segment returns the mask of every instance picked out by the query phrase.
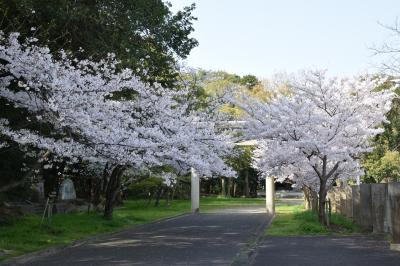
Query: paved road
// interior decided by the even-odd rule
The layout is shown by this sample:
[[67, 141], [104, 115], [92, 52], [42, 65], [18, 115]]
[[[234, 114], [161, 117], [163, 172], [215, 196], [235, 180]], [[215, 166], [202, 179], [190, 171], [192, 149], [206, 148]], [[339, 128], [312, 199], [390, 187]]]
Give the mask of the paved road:
[[38, 265], [42, 266], [53, 265], [97, 265], [221, 265], [230, 265], [239, 252], [246, 250], [246, 245], [254, 240], [270, 219], [265, 213], [265, 209], [260, 207], [247, 207], [238, 209], [227, 209], [220, 212], [189, 215], [152, 224], [142, 226], [118, 233], [104, 239], [65, 249], [57, 253], [30, 262], [23, 265]]
[[400, 252], [390, 251], [388, 242], [384, 241], [382, 237], [362, 236], [342, 237], [319, 236], [317, 237], [267, 237], [261, 244], [252, 265], [257, 266], [330, 266], [338, 265], [341, 266], [400, 266]]

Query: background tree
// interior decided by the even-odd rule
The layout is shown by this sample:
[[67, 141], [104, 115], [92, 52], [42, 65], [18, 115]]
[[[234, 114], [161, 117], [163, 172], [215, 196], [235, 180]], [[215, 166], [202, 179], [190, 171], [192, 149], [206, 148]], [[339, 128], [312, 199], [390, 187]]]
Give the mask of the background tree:
[[[399, 171], [400, 164], [399, 163], [400, 158], [399, 154], [400, 150], [400, 101], [397, 96], [393, 101], [392, 108], [387, 114], [387, 118], [389, 122], [383, 125], [384, 131], [373, 139], [372, 144], [376, 148], [371, 152], [364, 155], [362, 161], [366, 171], [363, 181], [368, 183], [393, 182], [400, 180]], [[383, 62], [381, 66], [382, 72], [390, 77], [389, 81], [383, 84], [377, 89], [387, 89], [398, 84], [398, 79], [400, 75], [400, 50], [398, 45], [400, 38], [400, 25], [397, 19], [393, 26], [382, 26], [387, 30], [391, 32], [391, 38], [381, 45], [373, 48], [375, 55], [383, 57]], [[400, 93], [400, 89], [396, 87], [395, 91], [398, 96]]]
[[267, 104], [245, 96], [240, 100], [230, 99], [248, 113], [247, 124], [244, 131], [246, 139], [258, 139], [258, 145], [255, 151], [255, 166], [267, 176], [277, 176], [279, 181], [289, 177], [300, 187], [307, 186], [319, 193], [319, 219], [321, 223], [326, 224], [324, 205], [328, 190], [332, 187], [336, 180], [348, 180], [363, 175], [359, 161], [359, 156], [364, 152], [371, 151], [369, 139], [384, 131], [377, 126], [386, 121], [385, 113], [390, 110], [393, 93], [387, 90], [375, 90], [380, 81], [370, 77], [354, 79], [327, 78], [325, 71], [308, 71], [301, 76], [289, 79], [290, 95], [279, 95]]
[[[71, 59], [63, 52], [57, 60], [52, 57], [47, 47], [33, 45], [31, 40], [21, 44], [18, 40], [18, 34], [11, 34], [7, 39], [1, 36], [0, 55], [1, 64], [0, 95], [10, 103], [28, 112], [30, 118], [34, 118], [41, 124], [49, 124], [50, 131], [42, 131], [31, 127], [16, 128], [6, 119], [0, 120], [0, 133], [21, 145], [51, 152], [54, 156], [51, 163], [59, 158], [67, 158], [74, 163], [82, 160], [91, 163], [105, 164], [104, 174], [108, 177], [105, 193], [106, 203], [104, 214], [105, 218], [111, 218], [114, 202], [121, 185], [121, 178], [126, 168], [143, 169], [167, 165], [179, 172], [187, 173], [192, 166], [201, 174], [210, 176], [216, 173], [227, 176], [235, 174], [225, 164], [223, 157], [229, 154], [232, 148], [228, 134], [218, 134], [214, 127], [215, 122], [209, 113], [192, 113], [188, 107], [191, 103], [183, 103], [188, 92], [169, 90], [157, 85], [151, 86], [142, 82], [128, 69], [118, 71], [117, 62], [113, 57], [97, 62]], [[114, 99], [113, 95], [125, 90], [130, 90], [135, 97]]]
[[121, 67], [130, 67], [136, 75], [147, 81], [156, 81], [166, 86], [173, 86], [177, 76], [176, 59], [186, 58], [190, 52], [199, 43], [189, 35], [194, 31], [192, 23], [196, 18], [191, 14], [196, 5], [189, 6], [173, 15], [170, 9], [171, 5], [161, 0], [116, 0], [112, 1], [104, 0], [74, 1], [66, 0], [0, 0], [0, 14], [1, 28], [5, 33], [19, 32], [23, 38], [34, 36], [38, 38], [39, 44], [48, 46], [52, 52], [56, 52], [62, 49], [72, 52], [74, 57], [98, 60], [105, 58], [108, 53], [114, 53], [122, 62]]
[[256, 76], [252, 75], [245, 75], [240, 79], [240, 83], [245, 86], [249, 89], [251, 89], [255, 87], [259, 82], [259, 81]]
[[[189, 6], [174, 14], [170, 9], [170, 4], [160, 0], [122, 0], [112, 1], [98, 0], [80, 1], [58, 0], [14, 0], [6, 1], [0, 0], [0, 29], [7, 34], [11, 32], [19, 32], [22, 39], [34, 36], [38, 44], [47, 46], [55, 57], [61, 49], [70, 53], [74, 58], [98, 61], [107, 57], [109, 52], [115, 54], [121, 62], [119, 68], [130, 67], [135, 76], [139, 76], [143, 81], [158, 82], [168, 87], [173, 86], [177, 79], [178, 72], [176, 64], [178, 60], [186, 57], [197, 44], [196, 40], [190, 37], [190, 33], [194, 31], [192, 24], [195, 19], [191, 14], [195, 6]], [[34, 176], [32, 172], [40, 170], [42, 163], [37, 162], [43, 158], [28, 157], [26, 151], [20, 151], [20, 146], [1, 135], [0, 140], [7, 142], [7, 148], [0, 150], [0, 171], [2, 175], [2, 186], [4, 190], [8, 190], [24, 182], [26, 176]], [[43, 123], [38, 123], [35, 117], [29, 117], [23, 109], [18, 109], [4, 98], [0, 96], [0, 118], [5, 118], [16, 128], [25, 128], [28, 123], [31, 129], [38, 129], [42, 132], [52, 130]], [[50, 183], [55, 184], [59, 182], [58, 170], [54, 168], [42, 172]], [[125, 91], [118, 96], [127, 96]], [[13, 157], [12, 163], [7, 159]], [[18, 176], [20, 182], [15, 182]]]

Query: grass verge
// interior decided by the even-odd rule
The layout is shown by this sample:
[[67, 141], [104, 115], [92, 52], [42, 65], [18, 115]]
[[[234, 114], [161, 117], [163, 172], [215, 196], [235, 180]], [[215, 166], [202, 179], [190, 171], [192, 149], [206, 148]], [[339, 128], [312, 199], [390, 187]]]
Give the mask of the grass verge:
[[270, 227], [266, 231], [266, 235], [271, 236], [296, 236], [317, 235], [346, 234], [357, 233], [361, 232], [360, 228], [350, 220], [338, 214], [332, 214], [330, 227], [325, 227], [319, 223], [317, 213], [306, 211], [302, 205], [283, 205], [279, 206], [276, 206], [276, 216]]
[[[160, 219], [174, 216], [190, 212], [190, 201], [186, 200], [174, 200], [168, 207], [165, 201], [161, 201], [159, 206], [155, 208], [154, 203], [148, 204], [146, 200], [136, 200], [134, 201], [126, 201], [123, 206], [115, 210], [113, 220], [109, 221], [102, 218], [100, 214], [94, 213], [57, 214], [53, 216], [51, 224], [40, 226], [41, 217], [34, 215], [25, 216], [11, 225], [4, 226], [0, 226], [0, 261], [13, 257], [54, 246], [68, 245], [77, 240], [83, 239], [97, 234], [104, 233], [113, 232], [137, 225], [152, 222]], [[208, 210], [212, 209], [265, 203], [262, 199], [226, 198], [206, 197], [201, 199], [200, 210]]]

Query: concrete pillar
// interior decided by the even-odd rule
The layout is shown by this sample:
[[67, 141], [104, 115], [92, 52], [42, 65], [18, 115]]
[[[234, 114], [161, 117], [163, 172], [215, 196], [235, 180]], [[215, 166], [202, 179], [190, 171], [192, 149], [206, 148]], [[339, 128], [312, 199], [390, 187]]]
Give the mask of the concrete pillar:
[[200, 183], [199, 176], [196, 170], [192, 167], [191, 170], [191, 209], [192, 213], [196, 213], [199, 212], [200, 194]]
[[275, 194], [275, 188], [274, 177], [266, 177], [266, 185], [266, 210], [267, 214], [271, 214], [274, 215], [275, 213], [275, 204], [274, 200]]
[[392, 242], [390, 247], [393, 251], [394, 250], [400, 251], [400, 183], [389, 183], [388, 186], [388, 192], [389, 204], [391, 212], [391, 222], [392, 238]]
[[364, 229], [368, 231], [372, 231], [373, 229], [372, 216], [372, 208], [371, 189], [371, 185], [369, 184], [361, 184], [360, 187], [360, 224]]
[[376, 233], [383, 233], [384, 231], [385, 210], [386, 204], [386, 198], [387, 184], [371, 184], [372, 207], [373, 232]]

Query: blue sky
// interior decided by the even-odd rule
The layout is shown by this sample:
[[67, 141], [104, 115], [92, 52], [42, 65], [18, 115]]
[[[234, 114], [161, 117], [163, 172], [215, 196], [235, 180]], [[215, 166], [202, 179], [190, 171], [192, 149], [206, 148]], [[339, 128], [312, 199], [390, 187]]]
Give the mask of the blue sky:
[[294, 72], [301, 69], [318, 68], [327, 68], [332, 75], [350, 75], [376, 71], [376, 65], [383, 59], [372, 55], [371, 46], [381, 44], [392, 35], [377, 22], [392, 25], [400, 14], [400, 0], [266, 0], [169, 0], [173, 6], [173, 10], [179, 9], [194, 2], [197, 6], [194, 15], [199, 19], [194, 25], [195, 31], [192, 35], [199, 41], [200, 45], [192, 51], [186, 62], [189, 66], [215, 70], [222, 70], [243, 75], [251, 73], [261, 77], [267, 77], [278, 71]]

